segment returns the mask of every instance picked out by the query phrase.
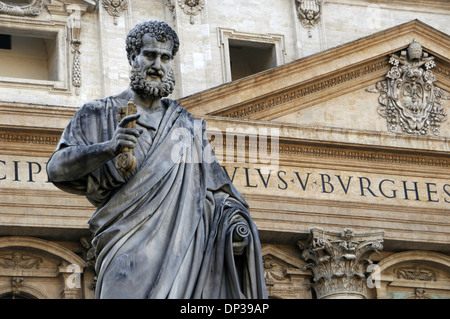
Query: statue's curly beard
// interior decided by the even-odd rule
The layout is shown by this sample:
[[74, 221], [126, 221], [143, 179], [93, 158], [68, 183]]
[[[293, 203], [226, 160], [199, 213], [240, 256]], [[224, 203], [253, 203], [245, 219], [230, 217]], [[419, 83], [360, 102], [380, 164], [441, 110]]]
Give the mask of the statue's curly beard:
[[152, 81], [148, 81], [146, 72], [144, 72], [135, 64], [133, 64], [130, 77], [130, 86], [133, 91], [138, 95], [144, 97], [153, 97], [160, 98], [165, 97], [172, 93], [174, 89], [175, 85], [175, 78], [173, 70], [171, 70], [166, 74], [165, 78], [162, 78], [161, 82]]

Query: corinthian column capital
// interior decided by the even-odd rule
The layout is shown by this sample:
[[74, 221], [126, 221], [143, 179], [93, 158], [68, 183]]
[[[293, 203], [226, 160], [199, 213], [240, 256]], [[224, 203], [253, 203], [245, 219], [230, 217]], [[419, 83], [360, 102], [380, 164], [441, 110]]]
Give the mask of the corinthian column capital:
[[316, 293], [318, 299], [345, 298], [365, 299], [367, 296], [367, 280], [366, 276], [370, 273], [372, 262], [369, 256], [374, 252], [379, 252], [382, 248], [384, 231], [356, 232], [348, 228], [341, 231], [326, 230], [318, 227], [312, 227], [310, 230], [310, 235], [307, 241], [302, 241], [297, 244], [302, 251], [301, 258], [307, 263], [306, 268], [311, 269], [314, 277], [312, 286]]

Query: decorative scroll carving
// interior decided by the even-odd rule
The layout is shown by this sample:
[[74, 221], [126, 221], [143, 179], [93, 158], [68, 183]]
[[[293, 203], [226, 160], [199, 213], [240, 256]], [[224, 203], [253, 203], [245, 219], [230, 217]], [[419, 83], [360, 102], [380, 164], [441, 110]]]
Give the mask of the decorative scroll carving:
[[190, 16], [190, 23], [194, 25], [194, 16], [198, 15], [203, 9], [205, 5], [205, 1], [203, 0], [178, 0], [178, 3], [180, 7], [183, 11], [184, 13]]
[[121, 16], [123, 12], [127, 9], [127, 0], [102, 0], [102, 6], [105, 8], [109, 15], [111, 15], [114, 19], [114, 24], [117, 25], [117, 18]]
[[368, 90], [381, 93], [378, 99], [379, 102], [378, 113], [386, 119], [388, 130], [392, 132], [396, 132], [399, 125], [405, 133], [416, 135], [426, 135], [429, 129], [433, 135], [439, 136], [439, 131], [440, 123], [446, 120], [447, 116], [441, 99], [449, 99], [443, 93], [442, 89], [434, 85], [436, 78], [431, 69], [435, 68], [434, 57], [430, 56], [422, 50], [422, 46], [417, 42], [414, 39], [407, 49], [402, 51], [398, 54], [391, 54], [389, 62], [392, 66], [386, 76], [386, 80], [377, 83], [375, 90]]
[[81, 52], [80, 50], [81, 42], [80, 38], [81, 30], [81, 19], [80, 8], [76, 5], [70, 5], [66, 8], [69, 15], [67, 21], [67, 25], [69, 37], [70, 44], [72, 48], [73, 57], [72, 70], [72, 84], [75, 88], [75, 92], [78, 96], [80, 92], [81, 82], [81, 73], [80, 56]]
[[327, 231], [321, 228], [315, 227], [310, 229], [310, 236], [307, 242], [299, 242], [298, 245], [302, 251], [301, 258], [309, 264], [305, 267], [312, 270], [314, 283], [312, 286], [316, 292], [318, 298], [332, 298], [336, 296], [354, 298], [366, 298], [367, 291], [366, 274], [370, 272], [368, 267], [373, 262], [368, 258], [373, 252], [377, 252], [382, 249], [382, 241], [383, 232], [374, 232], [356, 233], [350, 229], [346, 229], [342, 232], [338, 231]]
[[12, 4], [8, 4], [1, 1], [0, 2], [0, 14], [6, 14], [14, 16], [38, 16], [43, 8], [43, 4], [44, 4], [43, 0], [32, 0], [30, 4], [26, 5], [20, 5], [23, 3]]
[[14, 252], [15, 253], [0, 256], [0, 267], [8, 269], [29, 269], [34, 268], [39, 269], [40, 263], [42, 263], [42, 259]]
[[393, 271], [396, 273], [398, 279], [399, 278], [409, 280], [430, 281], [436, 281], [436, 275], [432, 270], [423, 268], [418, 266], [416, 267], [411, 267], [399, 268]]
[[297, 15], [303, 27], [308, 30], [308, 36], [311, 37], [311, 30], [319, 21], [321, 16], [322, 6], [324, 0], [295, 0], [298, 2], [297, 11]]

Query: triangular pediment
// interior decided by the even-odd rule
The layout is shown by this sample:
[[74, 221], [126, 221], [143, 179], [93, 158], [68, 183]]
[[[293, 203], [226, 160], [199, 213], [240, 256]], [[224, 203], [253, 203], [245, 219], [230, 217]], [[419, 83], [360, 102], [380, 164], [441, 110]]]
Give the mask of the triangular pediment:
[[[450, 44], [450, 36], [418, 20], [409, 22], [331, 49], [315, 54], [258, 74], [191, 95], [181, 100], [181, 104], [196, 116], [216, 116], [240, 119], [262, 120], [303, 125], [329, 127], [352, 130], [389, 131], [388, 120], [381, 112], [379, 100], [382, 93], [377, 88], [377, 83], [384, 81], [393, 64], [389, 61], [391, 54], [400, 54], [414, 41], [421, 44], [423, 52], [433, 59], [434, 64], [432, 71], [435, 78], [434, 86], [441, 89], [443, 112], [449, 103], [444, 99], [450, 90], [450, 61], [448, 55]], [[439, 136], [450, 136], [450, 124], [441, 115], [442, 123], [439, 123]]]

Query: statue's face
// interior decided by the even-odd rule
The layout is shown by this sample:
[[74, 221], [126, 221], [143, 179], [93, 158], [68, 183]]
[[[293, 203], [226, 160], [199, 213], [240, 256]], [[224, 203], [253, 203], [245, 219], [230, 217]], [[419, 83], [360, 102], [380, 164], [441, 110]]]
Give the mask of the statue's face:
[[141, 70], [147, 74], [147, 80], [151, 81], [160, 82], [164, 80], [166, 76], [172, 68], [172, 55], [173, 41], [169, 40], [165, 42], [160, 42], [147, 34], [142, 37], [142, 46], [139, 54], [136, 59], [140, 66]]
[[147, 34], [142, 37], [142, 46], [140, 52], [135, 58], [133, 64], [133, 68], [131, 78], [132, 81], [131, 86], [136, 93], [143, 96], [150, 95], [162, 97], [166, 96], [173, 91], [174, 82], [172, 66], [172, 58], [173, 40], [168, 40], [165, 42], [160, 42]]

